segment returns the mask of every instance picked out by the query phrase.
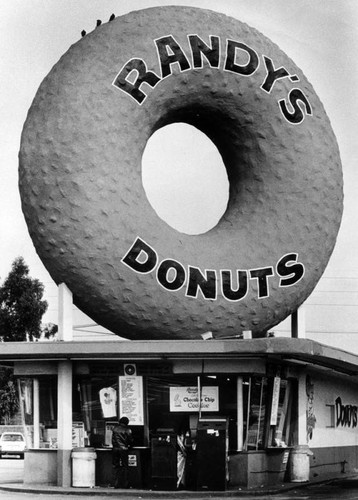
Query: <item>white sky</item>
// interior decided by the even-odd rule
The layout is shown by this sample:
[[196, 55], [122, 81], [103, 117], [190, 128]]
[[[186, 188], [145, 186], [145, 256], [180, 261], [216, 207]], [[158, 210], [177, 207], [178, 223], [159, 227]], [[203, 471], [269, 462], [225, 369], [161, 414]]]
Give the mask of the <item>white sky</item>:
[[[92, 31], [98, 18], [106, 22], [111, 14], [122, 15], [132, 10], [161, 5], [189, 5], [217, 10], [254, 26], [280, 46], [306, 74], [323, 103], [329, 116], [340, 147], [345, 183], [345, 211], [336, 247], [324, 276], [307, 303], [306, 312], [308, 337], [358, 352], [358, 237], [357, 224], [358, 156], [356, 148], [358, 105], [358, 2], [354, 0], [219, 0], [188, 0], [182, 1], [136, 0], [0, 0], [0, 77], [1, 81], [0, 118], [0, 166], [1, 178], [0, 215], [0, 281], [6, 277], [15, 258], [21, 254], [30, 267], [30, 274], [44, 282], [50, 306], [44, 320], [56, 322], [57, 297], [56, 288], [33, 248], [21, 210], [17, 183], [18, 154], [21, 130], [29, 107], [41, 81], [70, 45], [80, 38], [81, 30]], [[169, 203], [161, 208], [168, 211], [168, 218], [172, 224], [190, 224], [193, 219], [183, 222], [183, 211]], [[148, 182], [158, 180], [161, 174], [159, 169], [150, 173]], [[164, 155], [154, 147], [154, 155]], [[200, 223], [204, 228], [207, 221], [201, 219]], [[180, 200], [189, 206], [191, 200]], [[281, 326], [283, 334], [287, 326]]]

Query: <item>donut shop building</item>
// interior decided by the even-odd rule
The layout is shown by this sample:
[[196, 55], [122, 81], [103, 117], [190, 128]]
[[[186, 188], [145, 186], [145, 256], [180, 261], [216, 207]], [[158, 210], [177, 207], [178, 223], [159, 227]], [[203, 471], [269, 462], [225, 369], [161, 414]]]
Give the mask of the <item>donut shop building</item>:
[[358, 356], [304, 338], [261, 338], [247, 340], [107, 341], [102, 343], [70, 341], [23, 343], [2, 343], [1, 364], [12, 365], [20, 383], [28, 449], [25, 454], [24, 483], [49, 484], [63, 486], [76, 486], [73, 477], [74, 449], [93, 458], [96, 488], [111, 485], [111, 428], [121, 415], [128, 415], [134, 436], [134, 445], [130, 455], [130, 468], [133, 487], [147, 489], [172, 490], [177, 488], [177, 435], [182, 436], [186, 452], [186, 471], [180, 487], [190, 490], [220, 490], [278, 485], [288, 481], [306, 481], [314, 477], [337, 477], [353, 471], [358, 467], [358, 435], [357, 420]]

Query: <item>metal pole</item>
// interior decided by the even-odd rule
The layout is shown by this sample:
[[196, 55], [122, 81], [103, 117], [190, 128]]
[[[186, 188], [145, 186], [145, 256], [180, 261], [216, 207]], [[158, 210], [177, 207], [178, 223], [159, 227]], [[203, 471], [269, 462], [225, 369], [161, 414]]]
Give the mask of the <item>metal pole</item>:
[[40, 408], [39, 401], [39, 379], [33, 379], [33, 445], [35, 449], [40, 448], [40, 419], [39, 412]]
[[243, 451], [243, 440], [244, 426], [243, 403], [243, 377], [239, 376], [237, 378], [237, 451]]
[[198, 411], [199, 421], [201, 418], [201, 385], [200, 374], [197, 378], [198, 394]]
[[249, 379], [248, 395], [247, 406], [247, 412], [246, 431], [246, 442], [245, 449], [247, 450], [248, 443], [249, 429], [249, 418], [250, 414], [251, 396], [251, 376]]
[[261, 378], [260, 398], [260, 403], [258, 421], [258, 427], [256, 439], [256, 450], [258, 449], [259, 437], [260, 433], [261, 421], [262, 403], [263, 399], [263, 378]]

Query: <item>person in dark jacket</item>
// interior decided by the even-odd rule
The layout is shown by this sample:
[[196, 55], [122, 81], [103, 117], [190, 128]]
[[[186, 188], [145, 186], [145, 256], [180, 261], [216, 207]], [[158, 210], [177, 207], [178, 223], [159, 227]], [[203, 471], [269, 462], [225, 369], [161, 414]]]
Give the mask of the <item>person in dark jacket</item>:
[[128, 451], [133, 442], [132, 432], [128, 425], [130, 420], [126, 417], [122, 417], [117, 425], [113, 428], [112, 435], [113, 457], [113, 465], [115, 477], [114, 486], [116, 488], [129, 488], [128, 469]]

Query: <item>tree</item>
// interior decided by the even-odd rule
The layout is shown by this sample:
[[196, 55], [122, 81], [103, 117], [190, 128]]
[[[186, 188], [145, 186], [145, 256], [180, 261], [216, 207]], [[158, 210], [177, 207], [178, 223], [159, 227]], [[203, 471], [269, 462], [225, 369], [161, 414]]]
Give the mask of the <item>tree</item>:
[[42, 336], [46, 339], [50, 339], [50, 338], [55, 336], [55, 335], [58, 331], [58, 326], [52, 323], [48, 323], [43, 325], [42, 326]]
[[19, 408], [19, 404], [18, 393], [16, 386], [12, 368], [4, 367], [0, 367], [0, 422], [2, 422], [6, 425], [10, 423], [11, 419], [17, 412]]
[[0, 341], [32, 341], [40, 338], [44, 334], [50, 336], [57, 332], [57, 327], [47, 326], [43, 328], [41, 324], [41, 320], [48, 307], [47, 301], [43, 300], [44, 286], [40, 281], [29, 276], [29, 269], [22, 257], [19, 257], [13, 262], [11, 271], [0, 288]]

